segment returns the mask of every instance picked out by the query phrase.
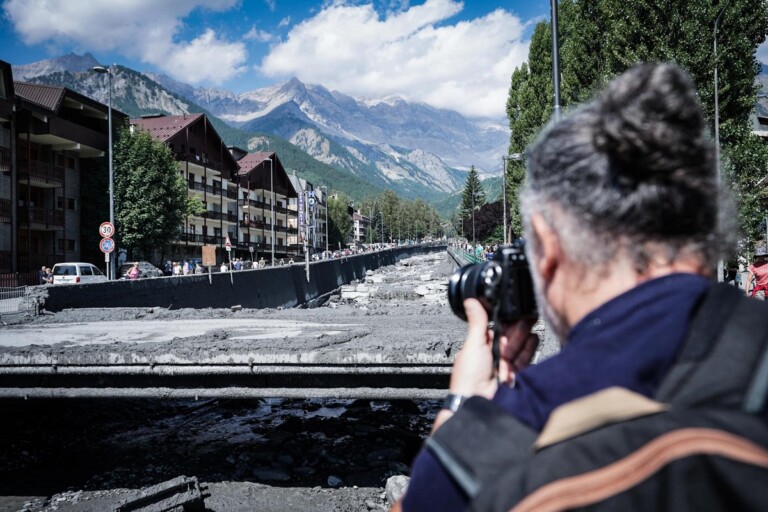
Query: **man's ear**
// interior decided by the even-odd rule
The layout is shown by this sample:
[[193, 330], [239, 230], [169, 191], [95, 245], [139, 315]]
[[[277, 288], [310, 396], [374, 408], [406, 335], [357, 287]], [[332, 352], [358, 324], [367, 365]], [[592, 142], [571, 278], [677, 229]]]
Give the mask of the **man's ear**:
[[534, 246], [537, 259], [534, 263], [536, 265], [538, 274], [546, 282], [550, 283], [558, 267], [562, 262], [562, 254], [558, 236], [545, 219], [539, 214], [533, 214], [530, 221], [534, 239]]

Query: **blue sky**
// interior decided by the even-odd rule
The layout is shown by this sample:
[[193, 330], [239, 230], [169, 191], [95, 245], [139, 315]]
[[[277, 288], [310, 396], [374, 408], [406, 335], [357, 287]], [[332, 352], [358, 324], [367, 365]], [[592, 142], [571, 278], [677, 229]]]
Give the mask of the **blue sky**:
[[527, 58], [530, 35], [536, 21], [549, 17], [549, 0], [253, 0], [0, 0], [0, 59], [19, 65], [72, 53], [90, 52], [103, 64], [121, 64], [137, 70], [159, 72], [195, 86], [216, 87], [242, 93], [296, 77], [305, 82], [319, 84], [359, 98], [379, 98], [395, 95], [476, 116], [502, 116], [511, 72]]

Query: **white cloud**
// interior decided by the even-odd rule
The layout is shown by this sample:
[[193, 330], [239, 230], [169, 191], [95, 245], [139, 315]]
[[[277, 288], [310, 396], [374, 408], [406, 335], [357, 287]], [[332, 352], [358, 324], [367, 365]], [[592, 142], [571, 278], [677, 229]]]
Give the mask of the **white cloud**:
[[245, 34], [244, 39], [247, 40], [256, 40], [260, 42], [267, 42], [271, 41], [273, 37], [271, 33], [258, 29], [254, 26], [252, 26], [248, 33]]
[[291, 17], [289, 16], [282, 18], [278, 25], [278, 28], [282, 28], [289, 25], [291, 21]]
[[397, 94], [411, 101], [421, 101], [437, 107], [454, 109], [470, 116], [503, 116], [511, 75], [515, 68], [527, 59], [528, 42], [523, 41], [523, 25], [520, 19], [500, 8], [480, 18], [450, 24], [450, 19], [464, 8], [462, 2], [451, 0], [428, 0], [421, 5], [409, 7], [408, 2], [390, 2], [390, 8], [396, 5], [403, 8], [396, 12], [390, 9], [384, 17], [379, 16], [372, 4], [350, 5], [342, 1], [329, 2], [322, 11], [292, 28], [285, 41], [273, 46], [261, 65], [262, 74], [276, 78], [297, 77], [306, 82], [317, 83], [355, 96], [373, 98]]
[[274, 12], [276, 8], [276, 0], [264, 0], [264, 1], [267, 5], [269, 7], [270, 11]]
[[762, 64], [768, 65], [768, 38], [757, 48], [757, 58]]
[[215, 11], [229, 10], [242, 0], [119, 0], [7, 0], [3, 5], [5, 14], [26, 44], [72, 44], [96, 53], [114, 51], [153, 65], [177, 79], [192, 83], [210, 82], [216, 84], [222, 83], [240, 73], [247, 58], [244, 43], [224, 41], [211, 30], [206, 30], [191, 41], [181, 41], [177, 39], [183, 25], [182, 20], [197, 8]]

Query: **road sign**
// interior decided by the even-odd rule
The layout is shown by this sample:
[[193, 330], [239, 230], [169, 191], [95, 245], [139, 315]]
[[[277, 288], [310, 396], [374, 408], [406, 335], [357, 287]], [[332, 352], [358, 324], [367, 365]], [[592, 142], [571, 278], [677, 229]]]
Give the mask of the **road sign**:
[[99, 231], [100, 235], [104, 238], [109, 238], [113, 236], [115, 232], [114, 225], [110, 222], [104, 222], [99, 226]]
[[114, 240], [108, 237], [105, 237], [100, 241], [99, 246], [102, 252], [106, 253], [110, 253], [114, 250], [115, 246]]
[[226, 251], [230, 252], [232, 248], [232, 244], [228, 234], [226, 237], [225, 246]]

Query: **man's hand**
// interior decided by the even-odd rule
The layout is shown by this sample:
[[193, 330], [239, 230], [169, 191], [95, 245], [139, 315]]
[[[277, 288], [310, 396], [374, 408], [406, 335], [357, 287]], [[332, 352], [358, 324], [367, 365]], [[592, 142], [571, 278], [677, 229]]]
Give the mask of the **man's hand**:
[[[493, 366], [492, 350], [493, 332], [488, 329], [488, 314], [477, 299], [468, 299], [463, 302], [468, 321], [468, 328], [466, 340], [454, 363], [449, 390], [453, 393], [470, 396], [479, 395], [491, 399], [497, 390], [496, 370]], [[513, 380], [515, 374], [530, 363], [538, 345], [538, 336], [530, 332], [535, 322], [528, 320], [521, 320], [511, 325], [504, 325], [500, 340], [500, 359], [498, 371], [498, 381], [508, 383]]]
[[[538, 336], [530, 332], [535, 321], [521, 320], [509, 326], [505, 326], [500, 338], [500, 357], [497, 382], [492, 353], [493, 332], [488, 329], [488, 314], [477, 299], [468, 299], [463, 302], [468, 322], [467, 336], [463, 346], [455, 358], [450, 383], [450, 393], [468, 396], [480, 395], [490, 399], [494, 396], [499, 382], [509, 383], [513, 381], [515, 373], [528, 365], [535, 354], [539, 341]], [[447, 410], [441, 410], [436, 417], [432, 430], [433, 432], [454, 414]]]

